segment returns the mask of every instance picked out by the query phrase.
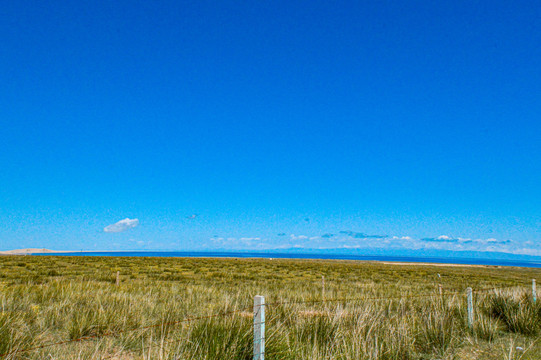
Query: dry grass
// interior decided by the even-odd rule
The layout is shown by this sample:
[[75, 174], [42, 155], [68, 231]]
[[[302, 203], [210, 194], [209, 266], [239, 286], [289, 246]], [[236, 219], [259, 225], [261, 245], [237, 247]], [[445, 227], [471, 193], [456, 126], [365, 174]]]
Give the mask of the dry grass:
[[[0, 319], [0, 353], [10, 353], [4, 359], [252, 359], [252, 303], [254, 294], [266, 295], [267, 308], [266, 359], [401, 359], [541, 359], [540, 329], [541, 325], [541, 307], [532, 303], [527, 289], [530, 279], [540, 276], [539, 269], [483, 267], [440, 267], [408, 265], [401, 266], [345, 261], [233, 259], [26, 257], [0, 257], [0, 297], [2, 308]], [[467, 328], [464, 289], [467, 285], [478, 288], [512, 286], [506, 291], [475, 294], [475, 324], [472, 330]], [[79, 338], [93, 337], [87, 340], [20, 353], [14, 351], [45, 344]], [[355, 299], [350, 301], [313, 302], [321, 299], [321, 275], [326, 279], [325, 298], [330, 299]], [[188, 318], [201, 317], [235, 311], [228, 316], [207, 318], [189, 322], [178, 322]], [[123, 274], [120, 286], [114, 284], [116, 270]], [[438, 296], [438, 281], [444, 285], [444, 296]], [[378, 297], [394, 299], [373, 300]], [[431, 297], [417, 297], [428, 293]]]

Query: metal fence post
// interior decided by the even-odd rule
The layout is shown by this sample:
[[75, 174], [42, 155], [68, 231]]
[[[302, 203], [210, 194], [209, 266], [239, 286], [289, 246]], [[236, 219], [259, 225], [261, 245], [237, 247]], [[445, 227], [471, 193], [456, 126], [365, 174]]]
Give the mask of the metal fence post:
[[536, 279], [532, 279], [532, 294], [533, 302], [535, 305], [536, 301]]
[[256, 295], [254, 299], [254, 360], [264, 360], [265, 348], [265, 301], [263, 296]]
[[468, 317], [468, 326], [471, 330], [473, 326], [473, 302], [472, 289], [473, 288], [469, 287], [467, 289], [467, 297]]

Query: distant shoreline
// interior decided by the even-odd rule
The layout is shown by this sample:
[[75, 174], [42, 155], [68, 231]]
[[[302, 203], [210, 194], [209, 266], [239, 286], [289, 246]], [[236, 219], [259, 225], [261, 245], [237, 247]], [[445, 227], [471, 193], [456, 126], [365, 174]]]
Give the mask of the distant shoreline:
[[377, 255], [342, 253], [284, 252], [231, 251], [185, 251], [109, 250], [96, 251], [92, 250], [74, 251], [57, 251], [46, 249], [21, 249], [8, 252], [0, 252], [0, 255], [64, 256], [97, 257], [101, 256], [120, 257], [167, 257], [190, 258], [227, 258], [246, 259], [250, 258], [271, 259], [328, 260], [339, 260], [376, 262], [381, 264], [419, 266], [458, 266], [462, 267], [489, 266], [498, 266], [532, 268], [541, 268], [541, 259], [514, 259], [463, 257], [429, 256], [406, 256], [381, 254]]
[[0, 251], [0, 255], [28, 255], [39, 254], [58, 253], [69, 253], [73, 251], [57, 250], [53, 250], [42, 248], [44, 249], [32, 248], [28, 248], [26, 249], [17, 249], [5, 251]]
[[0, 256], [5, 255], [26, 255], [49, 254], [54, 254], [77, 253], [97, 253], [95, 252], [104, 253], [127, 252], [125, 251], [134, 252], [144, 252], [147, 250], [97, 250], [99, 251], [91, 250], [58, 250], [31, 248], [26, 249], [17, 249], [4, 251], [0, 251]]

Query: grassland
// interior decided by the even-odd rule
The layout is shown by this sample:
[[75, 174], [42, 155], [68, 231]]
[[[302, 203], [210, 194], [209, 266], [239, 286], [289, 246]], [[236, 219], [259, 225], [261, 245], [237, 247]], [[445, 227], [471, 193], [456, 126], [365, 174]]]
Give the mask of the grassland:
[[[540, 269], [401, 265], [346, 261], [243, 259], [123, 258], [24, 256], [2, 256], [0, 260], [0, 351], [3, 359], [252, 359], [252, 315], [253, 297], [258, 294], [266, 297], [267, 306], [266, 359], [413, 359], [525, 359], [541, 359], [541, 306], [533, 304], [531, 298], [531, 278], [541, 279]], [[466, 325], [466, 286], [478, 289], [506, 287], [500, 291], [485, 291], [474, 294], [475, 322], [472, 330]], [[85, 340], [24, 351], [20, 350], [88, 336]], [[227, 315], [182, 322], [180, 320], [233, 312]], [[119, 286], [114, 285], [117, 270], [122, 275]], [[322, 292], [321, 276], [325, 276], [325, 296]], [[438, 286], [441, 282], [444, 292], [440, 297]], [[323, 296], [330, 301], [321, 302]]]

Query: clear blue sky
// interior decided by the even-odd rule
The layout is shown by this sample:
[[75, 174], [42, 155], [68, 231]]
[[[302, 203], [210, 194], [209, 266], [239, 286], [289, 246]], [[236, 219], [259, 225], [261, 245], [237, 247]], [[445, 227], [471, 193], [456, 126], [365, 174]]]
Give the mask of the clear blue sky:
[[[180, 249], [311, 247], [430, 248], [492, 250], [541, 255], [541, 6], [538, 1], [419, 1], [303, 2], [129, 1], [53, 2], [4, 0], [0, 15], [0, 248], [41, 247], [64, 249]], [[103, 228], [126, 218], [139, 220], [124, 231], [106, 232]]]

